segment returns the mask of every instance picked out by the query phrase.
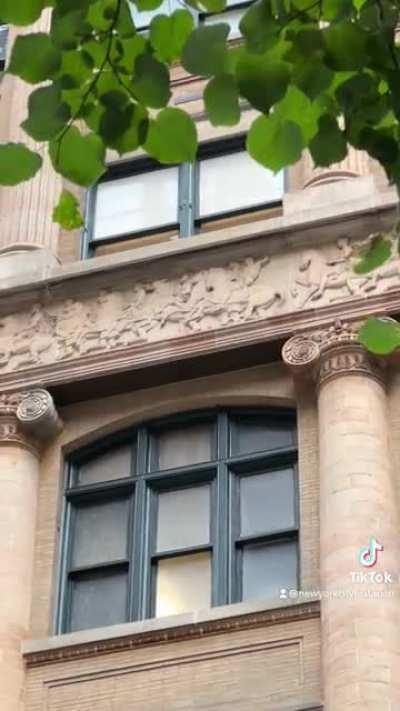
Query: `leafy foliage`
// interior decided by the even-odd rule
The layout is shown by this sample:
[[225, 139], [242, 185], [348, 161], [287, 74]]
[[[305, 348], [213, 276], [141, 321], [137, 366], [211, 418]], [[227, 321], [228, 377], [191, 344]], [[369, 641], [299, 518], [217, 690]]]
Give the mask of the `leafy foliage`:
[[0, 145], [0, 184], [10, 186], [26, 181], [34, 177], [40, 168], [42, 163], [42, 159], [38, 154], [33, 152], [21, 143], [9, 143]]
[[[168, 106], [171, 94], [171, 65], [178, 61], [191, 74], [209, 79], [203, 91], [207, 115], [214, 126], [233, 126], [240, 121], [241, 108], [246, 102], [259, 113], [249, 131], [247, 144], [252, 157], [266, 167], [276, 171], [295, 162], [307, 147], [316, 165], [325, 166], [344, 159], [349, 145], [366, 151], [381, 163], [391, 180], [400, 186], [400, 53], [395, 32], [399, 20], [400, 6], [393, 0], [256, 0], [245, 10], [240, 23], [241, 43], [232, 45], [228, 42], [229, 26], [226, 22], [197, 23], [198, 12], [221, 13], [227, 0], [186, 0], [186, 7], [167, 15], [156, 13], [147, 32], [137, 31], [129, 0], [2, 0], [2, 20], [23, 26], [38, 20], [46, 5], [53, 5], [50, 32], [28, 32], [16, 38], [7, 70], [34, 85], [48, 83], [33, 90], [28, 103], [28, 116], [21, 126], [36, 141], [47, 142], [54, 167], [59, 173], [82, 186], [89, 186], [105, 169], [105, 149], [115, 148], [122, 156], [140, 147], [162, 162], [171, 163], [194, 159], [197, 143], [193, 120], [185, 112]], [[131, 0], [139, 12], [157, 11], [163, 0]]]
[[[156, 14], [145, 32], [135, 29], [136, 12], [158, 11], [163, 0], [104, 0], [1, 0], [1, 20], [21, 27], [34, 23], [48, 6], [53, 7], [50, 32], [26, 31], [14, 41], [7, 70], [33, 86], [22, 127], [29, 138], [42, 144], [40, 154], [47, 148], [55, 170], [68, 180], [87, 188], [105, 172], [106, 149], [113, 149], [123, 156], [139, 148], [165, 165], [194, 160], [197, 150], [196, 126], [189, 113], [169, 105], [176, 61], [191, 75], [205, 78], [204, 103], [209, 120], [215, 126], [233, 126], [239, 123], [244, 104], [257, 112], [247, 136], [247, 148], [253, 159], [274, 172], [295, 163], [306, 148], [317, 166], [327, 166], [345, 158], [349, 145], [365, 151], [380, 163], [400, 192], [400, 44], [395, 32], [399, 24], [400, 4], [395, 0], [255, 0], [244, 12], [240, 22], [241, 42], [229, 42], [229, 26], [222, 15], [205, 24], [198, 13], [222, 13], [227, 0], [182, 0], [183, 7], [170, 15]], [[0, 185], [13, 185], [32, 178], [41, 167], [41, 156], [21, 144], [0, 145]], [[400, 345], [400, 325], [380, 319], [370, 319], [360, 332], [361, 341], [375, 352], [387, 353]], [[400, 241], [396, 229], [389, 235], [376, 235], [366, 253], [361, 255], [354, 271], [363, 275], [387, 261]], [[63, 192], [52, 217], [66, 229], [77, 229], [82, 223], [78, 202], [71, 192]]]
[[69, 191], [63, 190], [60, 197], [58, 205], [53, 209], [53, 221], [59, 224], [64, 230], [72, 230], [83, 226], [84, 222], [79, 207], [79, 203], [76, 197]]

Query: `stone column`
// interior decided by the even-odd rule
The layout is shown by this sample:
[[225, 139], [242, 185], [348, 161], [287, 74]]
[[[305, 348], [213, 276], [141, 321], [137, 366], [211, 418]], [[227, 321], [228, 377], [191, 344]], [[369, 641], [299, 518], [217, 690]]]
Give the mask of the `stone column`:
[[43, 441], [55, 434], [61, 427], [51, 396], [47, 391], [40, 389], [23, 393], [0, 394], [0, 707], [2, 711], [23, 711], [24, 671], [20, 649], [21, 641], [29, 635], [37, 503], [40, 448]]
[[[52, 211], [58, 200], [62, 187], [62, 178], [52, 169], [45, 144], [38, 144], [25, 133], [20, 125], [27, 116], [29, 95], [37, 88], [14, 76], [5, 74], [1, 83], [0, 142], [21, 142], [43, 156], [43, 167], [33, 179], [16, 186], [0, 188], [0, 278], [18, 273], [28, 276], [31, 271], [33, 277], [47, 276], [47, 271], [58, 265], [56, 256], [58, 249], [59, 226], [52, 221]], [[50, 25], [51, 10], [45, 10], [38, 21], [32, 26], [24, 28], [11, 28], [8, 39], [7, 56], [9, 57], [13, 43], [18, 35], [36, 32], [47, 32]]]
[[[393, 711], [400, 708], [400, 643], [398, 579], [400, 568], [400, 525], [388, 441], [388, 420], [383, 367], [358, 344], [350, 327], [337, 323], [325, 333], [290, 338], [283, 348], [283, 358], [296, 377], [314, 379], [318, 389], [319, 443], [320, 475], [320, 562], [322, 675], [325, 711]], [[362, 551], [381, 546], [374, 565], [374, 550]], [[373, 565], [363, 565], [359, 557], [363, 551], [363, 562]]]

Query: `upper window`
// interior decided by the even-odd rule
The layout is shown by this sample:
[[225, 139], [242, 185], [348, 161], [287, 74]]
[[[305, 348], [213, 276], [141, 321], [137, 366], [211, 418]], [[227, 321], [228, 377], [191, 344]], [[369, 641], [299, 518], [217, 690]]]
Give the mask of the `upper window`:
[[100, 447], [87, 449], [70, 459], [67, 481], [59, 631], [66, 632], [158, 616], [176, 614], [242, 600], [261, 599], [279, 600], [280, 587], [297, 587], [298, 567], [298, 545], [295, 421], [292, 412], [276, 410], [267, 412], [225, 412], [197, 414], [149, 424], [113, 438]]
[[[239, 26], [240, 20], [244, 13], [247, 7], [251, 4], [252, 0], [227, 0], [226, 7], [223, 12], [215, 14], [203, 12], [197, 13], [194, 9], [190, 9], [195, 19], [201, 24], [213, 24], [223, 22], [230, 24], [230, 31], [229, 38], [234, 39], [240, 35]], [[138, 31], [144, 31], [148, 30], [151, 20], [160, 13], [168, 15], [172, 14], [176, 9], [182, 9], [183, 6], [180, 0], [164, 0], [156, 10], [148, 11], [139, 11], [133, 2], [130, 3], [132, 18]]]
[[280, 207], [283, 193], [283, 173], [274, 174], [252, 160], [245, 149], [242, 136], [223, 141], [206, 144], [200, 147], [196, 163], [177, 166], [162, 166], [149, 158], [142, 158], [112, 166], [106, 175], [92, 192], [90, 214], [89, 237], [85, 254], [98, 253], [106, 246], [126, 244], [132, 238], [142, 238], [157, 234], [159, 238], [183, 237], [220, 226], [224, 224], [243, 220], [250, 212], [253, 219], [264, 216], [272, 207]]
[[8, 34], [8, 26], [4, 25], [0, 22], [0, 71], [4, 70], [6, 58], [6, 49]]

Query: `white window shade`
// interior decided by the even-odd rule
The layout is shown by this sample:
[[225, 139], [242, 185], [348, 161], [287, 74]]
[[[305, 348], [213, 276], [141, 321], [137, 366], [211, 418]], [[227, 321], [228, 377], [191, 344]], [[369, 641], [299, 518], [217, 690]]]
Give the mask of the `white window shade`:
[[143, 231], [176, 223], [178, 218], [178, 167], [165, 168], [167, 169], [154, 170], [100, 183], [97, 188], [94, 219], [93, 240], [100, 240], [107, 237]]
[[275, 175], [254, 161], [245, 150], [205, 159], [200, 162], [199, 216], [204, 217], [281, 200], [283, 194], [284, 184], [283, 171]]
[[159, 14], [170, 15], [175, 9], [182, 9], [182, 5], [176, 0], [164, 0], [160, 6], [156, 10], [148, 11], [139, 11], [134, 3], [130, 2], [131, 13], [136, 29], [143, 29], [147, 28], [154, 17]]

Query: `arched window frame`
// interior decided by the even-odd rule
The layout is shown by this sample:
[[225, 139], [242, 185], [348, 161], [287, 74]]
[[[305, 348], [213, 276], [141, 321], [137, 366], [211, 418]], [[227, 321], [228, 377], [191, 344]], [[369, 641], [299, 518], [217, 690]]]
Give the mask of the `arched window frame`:
[[[186, 413], [144, 423], [113, 434], [70, 455], [66, 467], [65, 501], [62, 530], [60, 577], [56, 633], [71, 632], [71, 606], [73, 581], [92, 571], [128, 570], [128, 598], [125, 622], [155, 617], [156, 570], [158, 562], [164, 558], [210, 551], [212, 555], [211, 606], [241, 602], [242, 561], [244, 548], [249, 545], [265, 545], [293, 542], [297, 547], [297, 568], [294, 588], [298, 585], [300, 564], [298, 545], [299, 523], [296, 415], [294, 410], [279, 408], [231, 408]], [[74, 529], [74, 517], [78, 508], [89, 503], [116, 500], [125, 497], [129, 498], [127, 557], [91, 567], [75, 568], [71, 563]], [[208, 543], [179, 550], [157, 553], [154, 548], [158, 492], [190, 487], [208, 482], [211, 488], [210, 505], [210, 539]], [[249, 535], [240, 536], [240, 483], [243, 477], [274, 471], [281, 471], [285, 466], [293, 469], [294, 512], [293, 525]], [[212, 441], [214, 459], [203, 463], [156, 471], [154, 463], [156, 442], [156, 433], [176, 427], [214, 421]], [[272, 425], [278, 423], [292, 432], [292, 445], [243, 454], [234, 454], [234, 443], [237, 438], [237, 423], [242, 418], [263, 418]], [[127, 443], [132, 445], [131, 473], [129, 477], [83, 485], [78, 483], [78, 476], [83, 464]]]

